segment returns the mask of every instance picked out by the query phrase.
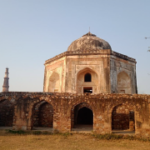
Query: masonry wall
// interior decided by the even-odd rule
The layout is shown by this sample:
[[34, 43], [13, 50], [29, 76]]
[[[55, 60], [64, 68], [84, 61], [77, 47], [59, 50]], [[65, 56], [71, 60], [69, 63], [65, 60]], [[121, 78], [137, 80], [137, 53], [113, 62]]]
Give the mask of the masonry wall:
[[[44, 86], [44, 92], [63, 92], [76, 93], [83, 94], [84, 88], [92, 88], [92, 92], [95, 94], [102, 93], [121, 93], [132, 94], [137, 93], [136, 69], [136, 63], [135, 59], [129, 57], [107, 49], [108, 50], [83, 50], [71, 52], [65, 52], [57, 56], [46, 61], [45, 65]], [[90, 73], [92, 77], [92, 81], [88, 83], [84, 82], [84, 76], [86, 73]]]
[[[73, 127], [73, 119], [72, 115], [76, 106], [79, 105], [83, 106], [82, 104], [93, 111], [93, 132], [101, 134], [111, 133], [113, 128], [112, 125], [113, 111], [116, 106], [124, 105], [127, 109], [132, 105], [134, 110], [135, 115], [134, 119], [135, 123], [135, 133], [144, 136], [150, 136], [150, 127], [149, 123], [150, 121], [149, 117], [150, 113], [150, 104], [149, 106], [150, 99], [150, 95], [146, 95], [116, 94], [99, 94], [93, 95], [87, 94], [83, 95], [64, 93], [58, 94], [60, 93], [14, 93], [8, 92], [10, 93], [0, 93], [0, 101], [7, 100], [11, 101], [15, 101], [15, 106], [13, 120], [13, 129], [18, 130], [31, 130], [33, 127], [33, 122], [32, 124], [34, 113], [33, 108], [34, 110], [35, 106], [43, 101], [49, 103], [53, 108], [53, 130], [56, 130], [60, 132], [70, 132]], [[123, 110], [126, 111], [126, 109]]]
[[[97, 94], [98, 93], [110, 93], [110, 80], [109, 76], [110, 72], [109, 58], [108, 55], [81, 55], [83, 56], [78, 55], [76, 56], [67, 56], [66, 61], [67, 62], [66, 67], [67, 68], [66, 73], [66, 77], [67, 79], [65, 84], [66, 88], [66, 92], [77, 93], [83, 94], [83, 88], [86, 87], [92, 87], [93, 93]], [[85, 73], [89, 73], [91, 74], [93, 79], [91, 83], [85, 83], [84, 81], [84, 77]], [[80, 78], [79, 75], [82, 72], [84, 72], [83, 77]]]
[[134, 106], [132, 105], [127, 104], [129, 103], [124, 103], [122, 104], [121, 104], [117, 106], [115, 106], [112, 112], [112, 129], [115, 130], [125, 130], [134, 131], [135, 129], [135, 121]]
[[5, 100], [5, 99], [1, 101], [0, 102], [0, 126], [9, 126], [9, 127], [13, 126], [13, 122], [14, 110], [14, 105], [13, 101], [12, 104], [9, 100]]
[[[125, 60], [112, 55], [110, 58], [110, 73], [111, 89], [111, 93], [123, 93], [132, 94], [137, 93], [137, 89], [136, 72], [136, 63], [129, 60]], [[130, 81], [123, 81], [124, 83], [122, 84], [129, 84], [127, 85], [123, 85], [130, 88], [127, 88], [129, 89], [123, 87], [123, 88], [120, 87], [119, 89], [118, 84], [118, 77], [120, 73], [125, 74], [128, 76]]]
[[45, 92], [65, 92], [65, 77], [66, 65], [66, 61], [65, 57], [64, 57], [60, 59], [52, 62], [48, 64], [45, 65], [44, 81], [43, 90]]

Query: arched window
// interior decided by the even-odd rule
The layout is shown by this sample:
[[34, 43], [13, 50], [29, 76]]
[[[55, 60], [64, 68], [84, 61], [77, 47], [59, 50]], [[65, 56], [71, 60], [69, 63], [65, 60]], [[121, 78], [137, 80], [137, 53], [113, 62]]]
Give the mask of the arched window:
[[85, 74], [85, 76], [84, 81], [87, 82], [91, 82], [91, 75], [92, 74], [89, 73]]

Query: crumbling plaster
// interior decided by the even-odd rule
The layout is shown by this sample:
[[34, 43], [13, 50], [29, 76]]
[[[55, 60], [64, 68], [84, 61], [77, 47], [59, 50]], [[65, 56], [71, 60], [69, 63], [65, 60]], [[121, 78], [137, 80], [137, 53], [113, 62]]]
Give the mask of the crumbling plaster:
[[61, 132], [70, 132], [72, 129], [71, 121], [72, 121], [71, 115], [74, 107], [82, 103], [86, 103], [92, 109], [94, 118], [93, 119], [93, 131], [97, 133], [104, 134], [112, 132], [112, 112], [115, 107], [121, 104], [125, 104], [127, 106], [133, 106], [135, 113], [135, 133], [144, 136], [150, 136], [150, 117], [149, 119], [150, 111], [150, 95], [128, 94], [97, 94], [93, 95], [87, 94], [83, 95], [79, 94], [60, 93], [39, 93], [11, 92], [6, 93], [0, 93], [0, 102], [4, 100], [10, 100], [8, 101], [14, 100], [14, 112], [13, 125], [13, 129], [18, 130], [32, 130], [32, 115], [34, 106], [42, 101], [49, 103], [53, 108], [54, 113], [53, 114], [53, 130], [57, 130]]
[[83, 78], [82, 77], [82, 81], [78, 80], [78, 73], [85, 70], [86, 68], [89, 72], [95, 72], [97, 75], [97, 81], [93, 84], [92, 84], [88, 86], [92, 86], [94, 94], [95, 93], [120, 93], [120, 90], [118, 88], [118, 82], [117, 84], [118, 74], [121, 72], [125, 72], [129, 77], [131, 82], [130, 83], [131, 90], [125, 90], [125, 93], [137, 93], [136, 72], [136, 61], [133, 59], [121, 54], [115, 52], [110, 50], [105, 50], [95, 51], [91, 50], [91, 51], [67, 52], [59, 55], [46, 61], [45, 63], [45, 67], [44, 92], [55, 92], [51, 90], [48, 90], [48, 86], [51, 86], [49, 80], [53, 72], [57, 72], [60, 76], [59, 80], [60, 84], [60, 88], [58, 92], [82, 93], [83, 93], [83, 87], [89, 87], [85, 84], [87, 83], [81, 85], [79, 82], [84, 82]]

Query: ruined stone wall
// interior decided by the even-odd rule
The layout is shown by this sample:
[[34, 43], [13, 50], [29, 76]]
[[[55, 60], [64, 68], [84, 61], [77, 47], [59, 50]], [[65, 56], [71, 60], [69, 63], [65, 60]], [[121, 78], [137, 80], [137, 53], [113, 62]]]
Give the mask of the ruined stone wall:
[[[83, 95], [78, 94], [60, 93], [17, 93], [10, 92], [6, 93], [0, 93], [0, 101], [7, 100], [11, 101], [15, 101], [15, 106], [13, 119], [13, 129], [18, 130], [30, 130], [33, 128], [34, 110], [39, 103], [42, 103], [42, 101], [49, 103], [53, 109], [53, 130], [56, 130], [60, 132], [69, 132], [73, 129], [74, 125], [74, 119], [73, 115], [75, 111], [76, 105], [79, 110], [84, 107], [89, 108], [93, 113], [93, 132], [102, 134], [111, 133], [113, 128], [112, 124], [112, 120], [115, 116], [114, 111], [118, 113], [122, 112], [124, 113], [130, 111], [132, 106], [132, 110], [134, 110], [135, 133], [144, 136], [150, 136], [150, 121], [149, 117], [150, 113], [150, 97], [149, 95], [115, 94], [97, 94], [93, 95], [87, 94]], [[45, 115], [51, 112], [45, 111]], [[122, 107], [118, 108], [119, 104]], [[42, 110], [45, 110], [44, 106]], [[41, 117], [44, 118], [44, 116]]]
[[7, 100], [3, 99], [5, 100], [0, 101], [0, 126], [13, 126], [13, 122], [14, 110], [14, 104], [12, 103], [8, 100]]

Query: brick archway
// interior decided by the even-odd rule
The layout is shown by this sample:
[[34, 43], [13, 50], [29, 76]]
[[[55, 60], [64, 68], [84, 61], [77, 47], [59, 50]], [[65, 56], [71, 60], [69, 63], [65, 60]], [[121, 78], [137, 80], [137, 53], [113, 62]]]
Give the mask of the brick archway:
[[33, 127], [48, 127], [52, 128], [53, 126], [53, 109], [52, 105], [44, 101], [41, 101], [41, 102], [35, 105], [32, 111], [33, 111], [32, 114], [33, 112], [32, 119], [32, 123]]
[[111, 115], [111, 126], [112, 130], [127, 130], [134, 131], [135, 129], [135, 109], [133, 105], [124, 103], [120, 103], [122, 104], [119, 104], [113, 107]]
[[74, 106], [71, 112], [71, 128], [78, 128], [80, 124], [81, 125], [83, 126], [87, 125], [91, 125], [91, 128], [93, 128], [93, 110], [91, 106], [87, 103], [85, 102], [81, 102], [83, 103], [80, 103]]
[[[54, 112], [54, 108], [53, 104], [49, 102], [51, 100], [42, 98], [40, 99], [35, 99], [30, 105], [28, 117], [28, 124], [27, 126], [28, 130], [32, 130], [34, 126], [39, 126], [43, 127], [42, 126], [44, 127], [44, 124], [45, 124], [45, 127], [49, 127], [52, 128], [53, 126], [53, 120]], [[44, 121], [43, 124], [41, 119], [40, 122], [38, 119], [36, 123], [35, 119], [33, 122], [34, 116], [37, 116], [38, 114], [38, 118], [39, 116], [42, 120], [42, 117], [43, 114], [40, 113], [42, 113], [45, 111], [45, 106], [46, 107], [48, 107], [44, 105], [45, 104], [49, 105], [47, 110], [46, 108], [46, 112], [47, 111], [51, 112], [49, 113], [51, 114], [49, 119], [52, 121], [50, 123], [44, 123], [46, 121]], [[33, 109], [37, 109], [38, 111], [37, 112]], [[41, 106], [43, 107], [41, 110], [40, 108]], [[40, 114], [42, 115], [40, 117]], [[40, 110], [38, 110], [39, 108]], [[45, 115], [44, 117], [46, 117]], [[50, 108], [52, 109], [49, 109]]]

